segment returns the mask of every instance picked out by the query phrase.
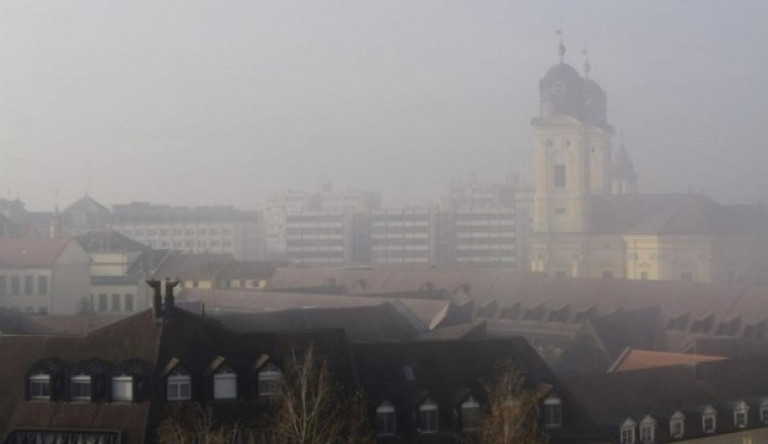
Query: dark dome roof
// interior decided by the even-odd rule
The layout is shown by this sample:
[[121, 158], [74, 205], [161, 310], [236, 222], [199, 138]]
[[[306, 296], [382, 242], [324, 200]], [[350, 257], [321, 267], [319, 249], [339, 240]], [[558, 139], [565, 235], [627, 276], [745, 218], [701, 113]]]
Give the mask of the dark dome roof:
[[546, 84], [551, 84], [557, 81], [580, 83], [581, 81], [581, 77], [575, 68], [570, 65], [563, 63], [559, 63], [550, 68], [545, 75], [542, 82]]
[[540, 82], [541, 116], [548, 117], [556, 115], [566, 115], [580, 119], [583, 119], [584, 98], [583, 93], [583, 81], [580, 75], [572, 66], [561, 63], [550, 68]]
[[588, 123], [600, 125], [605, 125], [607, 121], [606, 100], [606, 94], [599, 84], [590, 79], [584, 79], [583, 82], [584, 104], [584, 121]]

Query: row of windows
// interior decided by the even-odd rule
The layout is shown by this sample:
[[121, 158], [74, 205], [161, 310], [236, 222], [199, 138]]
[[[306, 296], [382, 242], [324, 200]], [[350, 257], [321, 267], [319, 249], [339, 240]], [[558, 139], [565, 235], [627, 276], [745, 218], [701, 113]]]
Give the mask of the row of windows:
[[[620, 444], [634, 444], [638, 441], [643, 444], [650, 444], [656, 442], [658, 425], [658, 420], [647, 414], [639, 424], [628, 417], [623, 423], [620, 430]], [[712, 406], [707, 406], [701, 415], [701, 430], [707, 434], [714, 434], [717, 429], [717, 412]], [[749, 424], [749, 407], [744, 401], [738, 401], [733, 410], [733, 425], [738, 428], [746, 428]], [[680, 411], [676, 411], [669, 420], [670, 435], [676, 439], [682, 439], [685, 435], [685, 415]], [[763, 402], [760, 407], [760, 421], [764, 424], [768, 424], [768, 402]]]
[[187, 228], [183, 230], [181, 228], [167, 229], [146, 229], [139, 228], [135, 229], [126, 229], [122, 232], [129, 236], [142, 236], [146, 235], [151, 236], [166, 236], [170, 235], [175, 236], [195, 236], [193, 235], [202, 236], [229, 236], [232, 234], [232, 230], [228, 228], [220, 229], [212, 228], [208, 229], [202, 228], [196, 230], [191, 228]]
[[[9, 275], [11, 276], [0, 275], [0, 295], [31, 295], [35, 294], [40, 295], [47, 295], [49, 291], [49, 284], [48, 276], [42, 275], [35, 276], [33, 275]], [[37, 285], [34, 284], [36, 280]]]
[[[417, 426], [418, 432], [427, 434], [440, 432], [440, 424], [439, 407], [430, 397], [420, 404], [418, 409]], [[395, 406], [390, 401], [384, 401], [376, 408], [376, 426], [378, 435], [397, 435], [397, 418]], [[546, 428], [554, 428], [562, 426], [562, 403], [559, 397], [552, 395], [546, 398], [541, 408], [542, 422]], [[476, 429], [480, 412], [480, 404], [474, 397], [470, 396], [460, 406], [459, 415], [461, 430], [466, 431], [472, 431]], [[509, 400], [508, 406], [514, 406], [514, 401]]]
[[216, 240], [211, 240], [207, 242], [202, 240], [194, 241], [190, 240], [182, 241], [173, 240], [175, 241], [148, 239], [149, 240], [140, 239], [150, 247], [169, 248], [174, 248], [178, 249], [185, 248], [216, 248], [220, 247], [227, 248], [232, 247], [232, 241], [226, 240], [220, 242]]
[[[166, 400], [171, 401], [187, 401], [192, 399], [192, 391], [193, 383], [191, 375], [182, 367], [177, 366], [174, 370], [166, 379]], [[218, 400], [229, 400], [237, 398], [237, 374], [227, 366], [223, 366], [212, 375], [213, 389], [213, 399]], [[69, 378], [69, 400], [74, 401], [90, 402], [95, 400], [94, 377], [87, 374], [77, 374]], [[30, 400], [47, 401], [54, 400], [53, 385], [55, 379], [51, 374], [43, 373], [36, 373], [29, 376], [28, 394]], [[136, 393], [135, 389], [136, 377], [128, 374], [121, 374], [111, 377], [111, 384], [110, 399], [115, 402], [130, 402], [136, 400]], [[278, 367], [270, 363], [265, 366], [258, 374], [258, 396], [267, 397], [277, 395], [280, 391], [279, 385], [282, 378], [282, 373]]]
[[135, 298], [133, 294], [110, 294], [102, 293], [97, 295], [93, 294], [90, 295], [90, 304], [92, 311], [101, 312], [105, 312], [109, 311], [114, 312], [135, 312]]

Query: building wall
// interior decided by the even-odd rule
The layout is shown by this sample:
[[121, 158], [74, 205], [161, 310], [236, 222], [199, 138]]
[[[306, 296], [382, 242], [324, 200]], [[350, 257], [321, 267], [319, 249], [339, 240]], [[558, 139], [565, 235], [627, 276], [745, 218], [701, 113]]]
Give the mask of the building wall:
[[[0, 307], [17, 311], [29, 313], [50, 313], [52, 309], [51, 298], [52, 293], [51, 286], [51, 281], [52, 272], [50, 268], [5, 268], [0, 271], [0, 293]], [[46, 281], [47, 288], [42, 293], [39, 283], [42, 276]], [[32, 286], [28, 289], [26, 285], [27, 281], [26, 276], [32, 277]], [[12, 283], [16, 279], [18, 283], [18, 289], [16, 292]]]
[[87, 253], [75, 242], [71, 241], [54, 263], [51, 276], [51, 314], [76, 314], [82, 311], [83, 305], [87, 306], [90, 294], [90, 259]]
[[436, 209], [424, 208], [405, 208], [373, 211], [370, 215], [370, 262], [383, 264], [404, 263], [434, 263], [437, 258], [437, 229], [438, 217]]

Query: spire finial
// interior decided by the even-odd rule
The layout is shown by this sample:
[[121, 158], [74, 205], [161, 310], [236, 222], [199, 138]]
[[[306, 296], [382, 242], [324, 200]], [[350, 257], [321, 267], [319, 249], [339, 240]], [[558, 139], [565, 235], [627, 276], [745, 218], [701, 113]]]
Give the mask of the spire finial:
[[563, 37], [563, 33], [562, 29], [559, 29], [554, 32], [559, 36], [559, 49], [560, 63], [562, 64], [564, 61], [564, 57], [566, 50], [564, 43]]
[[589, 61], [588, 53], [587, 49], [583, 49], [581, 54], [585, 56], [584, 68], [585, 78], [589, 80], [589, 76], [591, 69], [591, 65]]

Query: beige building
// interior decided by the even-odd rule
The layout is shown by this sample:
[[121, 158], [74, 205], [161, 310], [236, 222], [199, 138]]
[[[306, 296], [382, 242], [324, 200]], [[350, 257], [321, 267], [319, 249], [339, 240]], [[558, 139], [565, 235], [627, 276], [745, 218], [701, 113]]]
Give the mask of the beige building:
[[564, 49], [561, 45], [561, 62], [551, 68], [540, 82], [540, 114], [532, 120], [535, 178], [533, 234], [531, 238], [531, 270], [558, 276], [733, 282], [768, 282], [768, 207], [764, 205], [722, 205], [704, 196], [691, 194], [649, 195], [637, 194], [637, 177], [628, 154], [623, 146], [614, 154], [612, 145], [613, 129], [607, 122], [606, 95], [598, 84], [589, 78], [589, 64], [583, 77], [571, 66], [562, 62]]
[[87, 301], [89, 293], [89, 256], [76, 242], [67, 239], [31, 238], [29, 239], [0, 239], [0, 307], [27, 313], [73, 314], [80, 313], [83, 303]]

